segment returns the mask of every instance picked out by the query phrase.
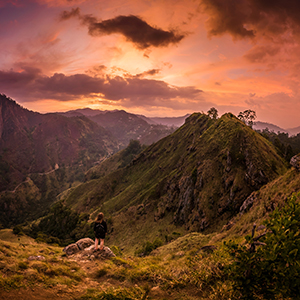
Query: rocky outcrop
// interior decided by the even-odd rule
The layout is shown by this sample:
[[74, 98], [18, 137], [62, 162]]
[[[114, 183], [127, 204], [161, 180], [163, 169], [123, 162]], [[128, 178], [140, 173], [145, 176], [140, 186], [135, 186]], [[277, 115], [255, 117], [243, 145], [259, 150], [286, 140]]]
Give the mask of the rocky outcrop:
[[84, 249], [89, 247], [94, 244], [94, 241], [92, 239], [88, 238], [84, 238], [77, 241], [78, 242], [69, 245], [64, 248], [63, 251], [68, 255], [72, 255], [79, 252]]
[[246, 198], [246, 199], [243, 203], [240, 208], [240, 214], [243, 214], [249, 210], [252, 206], [256, 199], [256, 195], [257, 194], [254, 193], [250, 194], [250, 196]]
[[290, 161], [290, 164], [298, 171], [300, 171], [300, 154], [293, 156]]
[[89, 246], [91, 247], [86, 248], [75, 255], [75, 257], [79, 258], [80, 259], [88, 258], [89, 259], [98, 259], [102, 260], [111, 258], [116, 256], [109, 247], [104, 247], [101, 251], [100, 249], [96, 250], [95, 250], [94, 246]]
[[88, 258], [95, 259], [107, 259], [113, 257], [115, 257], [115, 255], [111, 250], [109, 247], [104, 247], [101, 251], [100, 249], [96, 250], [95, 249], [93, 240], [89, 238], [84, 238], [79, 240], [75, 243], [69, 245], [64, 248], [63, 251], [68, 255], [66, 256], [71, 256], [76, 259], [83, 259]]

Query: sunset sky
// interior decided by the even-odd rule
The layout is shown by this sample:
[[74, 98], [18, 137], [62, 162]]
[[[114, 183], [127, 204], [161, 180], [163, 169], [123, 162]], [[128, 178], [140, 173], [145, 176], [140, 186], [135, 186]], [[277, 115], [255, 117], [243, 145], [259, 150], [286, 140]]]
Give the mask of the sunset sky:
[[286, 129], [300, 125], [300, 0], [294, 0], [103, 0], [0, 0], [0, 92], [12, 98], [26, 108], [41, 112], [63, 111], [85, 107], [104, 110], [123, 109], [129, 112], [143, 114], [150, 117], [181, 116], [187, 113], [206, 111], [213, 106], [222, 114], [229, 111], [235, 114], [247, 109], [256, 110], [257, 120], [275, 124]]

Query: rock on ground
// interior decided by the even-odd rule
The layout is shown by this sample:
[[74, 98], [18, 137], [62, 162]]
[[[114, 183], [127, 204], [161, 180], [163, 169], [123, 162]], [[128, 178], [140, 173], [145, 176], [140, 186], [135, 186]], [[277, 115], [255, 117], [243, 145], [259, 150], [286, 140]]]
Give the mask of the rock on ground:
[[298, 171], [300, 171], [300, 154], [293, 156], [290, 161], [290, 164]]
[[78, 242], [69, 245], [64, 248], [63, 251], [68, 255], [72, 255], [81, 251], [88, 247], [89, 247], [94, 244], [94, 241], [92, 239], [88, 238], [84, 238], [77, 241]]
[[75, 243], [69, 245], [64, 248], [63, 250], [68, 256], [72, 256], [77, 258], [80, 259], [80, 258], [84, 259], [88, 258], [95, 259], [106, 259], [111, 257], [115, 257], [115, 255], [111, 250], [109, 247], [105, 247], [101, 250], [95, 250], [94, 243], [93, 239], [88, 238], [84, 238], [79, 240]]

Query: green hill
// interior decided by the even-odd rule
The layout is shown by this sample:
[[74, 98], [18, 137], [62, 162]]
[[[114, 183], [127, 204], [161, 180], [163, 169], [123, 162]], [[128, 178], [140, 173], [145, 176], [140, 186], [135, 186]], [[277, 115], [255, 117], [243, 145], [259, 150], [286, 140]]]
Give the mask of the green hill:
[[240, 207], [246, 198], [254, 191], [286, 172], [287, 168], [284, 161], [276, 152], [272, 144], [231, 114], [226, 114], [216, 120], [210, 119], [206, 114], [193, 114], [187, 119], [185, 124], [169, 136], [148, 147], [135, 158], [130, 165], [116, 170], [100, 178], [89, 180], [71, 191], [64, 200], [65, 205], [80, 213], [88, 213], [93, 220], [97, 212], [103, 211], [108, 220], [111, 231], [109, 239], [118, 245], [129, 247], [133, 245], [139, 245], [144, 241], [158, 238], [164, 241], [172, 238], [173, 231], [179, 234], [189, 231], [197, 231], [212, 232], [218, 230], [239, 212]]

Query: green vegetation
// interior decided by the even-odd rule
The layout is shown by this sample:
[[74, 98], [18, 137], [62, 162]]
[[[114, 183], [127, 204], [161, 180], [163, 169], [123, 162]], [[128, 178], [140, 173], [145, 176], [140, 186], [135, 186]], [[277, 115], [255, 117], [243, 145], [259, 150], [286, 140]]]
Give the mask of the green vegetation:
[[52, 244], [58, 244], [62, 246], [65, 246], [71, 243], [75, 242], [81, 238], [85, 237], [89, 237], [93, 238], [94, 235], [91, 223], [88, 222], [89, 218], [89, 215], [85, 213], [80, 214], [74, 211], [67, 207], [60, 201], [53, 205], [50, 210], [50, 213], [36, 222], [24, 227], [20, 226], [14, 227], [14, 232], [24, 232], [38, 241], [42, 242], [46, 242]]
[[158, 239], [156, 239], [152, 242], [148, 241], [145, 243], [143, 245], [141, 249], [137, 250], [135, 254], [139, 256], [145, 256], [149, 255], [152, 251], [163, 245], [163, 244], [162, 240]]
[[142, 146], [140, 142], [136, 140], [131, 140], [129, 144], [126, 148], [122, 150], [110, 157], [105, 160], [100, 164], [92, 168], [86, 173], [85, 178], [87, 180], [98, 179], [107, 175], [112, 172], [116, 170], [124, 167], [130, 164], [139, 153], [144, 149], [145, 149], [145, 146]]
[[300, 236], [299, 232], [300, 222], [300, 204], [296, 202], [296, 195], [293, 195], [282, 209], [277, 208], [264, 223], [266, 226], [266, 232], [258, 237], [248, 235], [246, 237], [247, 245], [240, 245], [234, 242], [228, 243], [230, 253], [233, 258], [233, 262], [229, 267], [229, 277], [233, 282], [233, 290], [236, 291], [241, 299], [274, 299], [278, 296], [285, 299], [289, 297], [295, 299], [299, 297], [300, 291]]
[[[147, 256], [141, 257], [122, 254], [119, 248], [108, 245], [117, 252], [119, 256], [103, 261], [99, 263], [92, 258], [84, 261], [62, 255], [61, 248], [42, 244], [33, 243], [22, 236], [22, 242], [13, 239], [13, 234], [6, 231], [0, 231], [0, 237], [11, 241], [0, 241], [0, 282], [2, 289], [11, 291], [33, 285], [53, 290], [57, 285], [66, 290], [72, 285], [78, 300], [115, 299], [139, 300], [144, 299], [187, 299], [191, 300], [202, 299], [218, 300], [233, 299], [298, 299], [299, 293], [300, 253], [299, 255], [300, 241], [299, 229], [300, 223], [300, 194], [294, 195], [264, 219], [265, 228], [258, 230], [257, 234], [247, 235], [245, 243], [240, 234], [236, 235], [233, 227], [238, 227], [242, 219], [238, 220], [234, 226], [222, 236], [218, 233], [207, 235], [195, 232], [178, 237], [170, 243], [161, 246], [161, 240], [154, 241]], [[43, 255], [44, 261], [28, 260], [29, 255]], [[256, 203], [251, 210], [258, 206], [263, 206], [263, 203]]]
[[[11, 231], [5, 230], [4, 232], [0, 231], [1, 238], [0, 243], [0, 291], [24, 288], [37, 285], [46, 288], [50, 288], [60, 284], [67, 286], [77, 285], [82, 281], [85, 276], [85, 274], [76, 263], [64, 260], [62, 256], [61, 248], [33, 243], [28, 237], [14, 239]], [[30, 260], [29, 257], [40, 257], [40, 258]], [[9, 241], [4, 241], [3, 238], [11, 240]]]
[[280, 132], [276, 133], [268, 130], [269, 129], [265, 129], [261, 131], [258, 131], [261, 135], [270, 141], [276, 148], [278, 153], [283, 157], [289, 162], [292, 156], [296, 155], [296, 154], [300, 153], [300, 134], [298, 134], [294, 136], [289, 136], [289, 134]]
[[[132, 141], [127, 148], [107, 159], [86, 174], [86, 181], [60, 196], [65, 212], [53, 211], [41, 220], [39, 225], [31, 227], [41, 240], [48, 240], [43, 235], [60, 239], [60, 245], [66, 240], [69, 242], [89, 235], [88, 218], [93, 219], [100, 210], [111, 220], [110, 228], [112, 232], [109, 236], [110, 242], [121, 248], [127, 249], [129, 253], [143, 252], [142, 245], [159, 238], [164, 243], [171, 241], [170, 232], [175, 231], [183, 234], [193, 231], [218, 232], [233, 217], [237, 214], [244, 200], [254, 191], [259, 189], [265, 184], [286, 172], [286, 164], [269, 142], [231, 114], [226, 114], [216, 120], [204, 114], [193, 114], [187, 119], [185, 124], [171, 135], [144, 149], [138, 141]], [[65, 226], [65, 219], [70, 220], [70, 226]], [[129, 245], [137, 245], [135, 250]]]
[[[213, 107], [207, 114], [193, 114], [187, 119], [185, 124], [169, 136], [145, 148], [137, 141], [132, 140], [127, 148], [106, 159], [83, 175], [82, 170], [89, 167], [91, 162], [88, 155], [96, 155], [97, 151], [88, 134], [81, 136], [80, 146], [86, 145], [87, 152], [81, 150], [77, 163], [84, 165], [83, 169], [62, 167], [49, 174], [33, 174], [14, 191], [1, 194], [0, 213], [2, 225], [21, 223], [25, 220], [36, 219], [35, 222], [19, 224], [13, 228], [14, 235], [8, 230], [0, 230], [0, 289], [10, 290], [26, 288], [35, 285], [44, 288], [54, 289], [58, 286], [65, 290], [72, 285], [79, 291], [74, 299], [136, 299], [264, 299], [297, 298], [299, 294], [300, 242], [299, 234], [300, 214], [299, 196], [291, 195], [300, 190], [300, 174], [292, 168], [287, 171], [287, 165], [280, 147], [276, 146], [231, 114], [226, 114], [219, 118]], [[64, 246], [85, 237], [93, 238], [92, 221], [100, 210], [104, 213], [109, 230], [105, 243], [117, 256], [101, 262], [91, 255], [83, 260], [74, 257], [66, 257], [59, 246]], [[251, 232], [253, 224], [265, 224], [266, 229], [261, 229], [244, 241], [243, 237]], [[29, 260], [28, 256], [43, 255], [41, 260]], [[36, 214], [39, 210], [48, 212], [38, 219]], [[0, 165], [5, 167], [5, 162], [0, 157]], [[25, 213], [34, 206], [30, 216]], [[12, 214], [6, 215], [8, 205]], [[3, 168], [2, 179], [8, 169]], [[32, 137], [33, 129], [26, 132]], [[20, 214], [20, 208], [24, 209], [24, 214]], [[28, 234], [36, 240], [29, 239]]]

